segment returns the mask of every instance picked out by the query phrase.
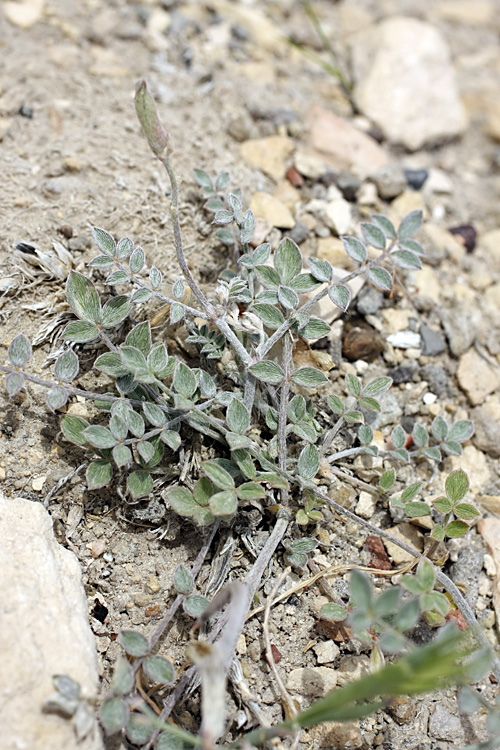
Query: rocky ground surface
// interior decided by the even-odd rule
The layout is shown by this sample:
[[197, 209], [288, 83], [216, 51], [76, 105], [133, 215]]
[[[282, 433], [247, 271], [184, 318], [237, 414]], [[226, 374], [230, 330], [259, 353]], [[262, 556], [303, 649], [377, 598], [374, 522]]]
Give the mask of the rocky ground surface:
[[[135, 81], [147, 77], [175, 146], [175, 165], [182, 182], [182, 221], [188, 259], [201, 284], [211, 285], [233, 259], [214, 237], [190, 170], [197, 166], [213, 174], [228, 169], [258, 219], [258, 240], [275, 244], [287, 233], [299, 244], [303, 255], [329, 259], [335, 267], [351, 269], [338, 235], [359, 232], [359, 223], [376, 212], [398, 221], [412, 209], [423, 209], [425, 222], [420, 239], [427, 252], [423, 270], [409, 274], [391, 297], [363, 287], [349, 316], [335, 321], [327, 348], [337, 366], [330, 374], [333, 393], [349, 371], [367, 379], [389, 373], [395, 381], [375, 425], [385, 435], [396, 419], [409, 431], [416, 420], [429, 424], [435, 416], [475, 420], [475, 434], [460, 458], [445, 459], [432, 481], [428, 494], [441, 494], [446, 473], [460, 465], [469, 474], [472, 497], [485, 516], [465, 539], [451, 544], [450, 575], [465, 587], [490, 642], [497, 644], [499, 614], [500, 412], [500, 20], [499, 0], [350, 0], [313, 2], [345, 76], [354, 82], [353, 102], [342, 91], [335, 78], [304, 53], [328, 57], [300, 2], [293, 0], [113, 1], [5, 0], [0, 7], [0, 139], [2, 235], [0, 239], [0, 344], [4, 351], [19, 331], [36, 339], [34, 365], [44, 375], [55, 338], [65, 319], [64, 282], [71, 268], [82, 270], [92, 256], [90, 226], [98, 226], [142, 244], [149, 261], [170, 275], [176, 268], [167, 212], [167, 179], [146, 149], [133, 113]], [[58, 483], [81, 465], [83, 455], [62, 441], [56, 416], [47, 413], [41, 391], [32, 387], [11, 402], [1, 394], [0, 479], [14, 528], [19, 531], [19, 550], [10, 529], [6, 563], [18, 579], [28, 538], [25, 524], [46, 524], [37, 515], [45, 501], [58, 541], [76, 555], [81, 569], [98, 656], [101, 695], [105, 694], [119, 649], [116, 637], [121, 628], [139, 628], [149, 635], [170, 604], [173, 571], [179, 562], [191, 562], [200, 547], [200, 532], [172, 517], [160, 498], [135, 506], [126, 505], [112, 492], [88, 493], [79, 471], [58, 490]], [[318, 628], [318, 612], [326, 599], [314, 585], [273, 608], [271, 632], [284, 681], [303, 706], [326, 686], [341, 685], [367, 667], [368, 654]], [[460, 717], [454, 691], [419, 699], [407, 699], [365, 721], [308, 731], [300, 747], [447, 749], [484, 737], [483, 720]], [[248, 622], [237, 649], [251, 691], [269, 720], [278, 721], [283, 711], [263, 656], [260, 615]], [[363, 531], [326, 511], [316, 565], [369, 563]], [[388, 511], [347, 486], [331, 488], [332, 496], [383, 528], [395, 524]], [[64, 602], [58, 615], [40, 619], [35, 630], [25, 610], [18, 611], [26, 659], [33, 639], [43, 641], [45, 628], [66, 627]], [[179, 617], [161, 647], [180, 667], [191, 620]], [[7, 703], [12, 727], [24, 722], [37, 729], [40, 717], [32, 700], [22, 703]], [[76, 671], [89, 691], [96, 690], [91, 659], [82, 646]], [[175, 717], [187, 730], [196, 729], [197, 701], [190, 698]], [[235, 576], [251, 566], [251, 550], [237, 546], [231, 564]], [[56, 591], [58, 576], [48, 550], [24, 564], [50, 567]], [[361, 468], [364, 481], [374, 481], [383, 467], [375, 461]], [[93, 407], [76, 399], [67, 410], [88, 417]], [[283, 563], [278, 557], [263, 589], [267, 595]], [[17, 678], [11, 669], [1, 678], [4, 697]], [[245, 707], [230, 697], [230, 715], [239, 722]], [[36, 612], [40, 595], [33, 581], [25, 587]], [[422, 544], [421, 528], [407, 528], [414, 544]], [[32, 500], [34, 519], [28, 522], [29, 511], [14, 498]], [[268, 532], [259, 527], [250, 535], [257, 545]], [[343, 573], [332, 584], [345, 597]], [[208, 565], [198, 584], [202, 594], [210, 573]], [[85, 388], [94, 383], [89, 372], [80, 379]], [[47, 697], [51, 689], [48, 667], [44, 675]], [[404, 561], [391, 547], [392, 564]], [[311, 680], [296, 670], [313, 669]], [[71, 746], [56, 738], [50, 747]], [[47, 534], [42, 549], [53, 549]], [[47, 665], [65, 668], [47, 656]], [[301, 578], [293, 572], [287, 586]]]

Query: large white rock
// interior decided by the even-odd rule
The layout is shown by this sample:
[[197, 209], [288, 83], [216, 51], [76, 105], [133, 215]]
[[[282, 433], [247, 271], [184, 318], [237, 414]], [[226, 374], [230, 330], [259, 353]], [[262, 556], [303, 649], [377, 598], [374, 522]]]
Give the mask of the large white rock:
[[355, 84], [355, 99], [360, 111], [377, 124], [391, 142], [401, 144], [411, 150], [417, 150], [425, 145], [458, 136], [465, 130], [467, 123], [466, 112], [459, 96], [457, 83], [447, 43], [437, 29], [428, 23], [413, 18], [401, 17], [391, 17], [355, 35], [351, 43], [352, 59]]
[[81, 685], [83, 694], [88, 697], [97, 694], [98, 668], [94, 637], [89, 626], [87, 605], [78, 562], [74, 554], [58, 544], [53, 534], [50, 516], [41, 504], [22, 499], [7, 499], [0, 494], [0, 649], [2, 664], [0, 671], [0, 747], [4, 750], [102, 750], [103, 746], [98, 730], [78, 744], [70, 721], [57, 715], [42, 713], [42, 705], [54, 692], [51, 676], [65, 673]]

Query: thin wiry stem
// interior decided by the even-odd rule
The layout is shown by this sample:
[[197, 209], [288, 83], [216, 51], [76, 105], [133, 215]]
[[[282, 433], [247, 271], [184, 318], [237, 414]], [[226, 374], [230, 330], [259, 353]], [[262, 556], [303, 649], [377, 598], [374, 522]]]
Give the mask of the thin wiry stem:
[[[287, 448], [287, 431], [286, 433], [288, 410], [288, 399], [290, 388], [290, 380], [292, 372], [293, 354], [292, 340], [289, 334], [285, 334], [283, 341], [283, 360], [282, 364], [284, 373], [283, 381], [281, 386], [278, 428], [278, 457], [280, 469], [286, 472]], [[281, 489], [281, 501], [282, 507], [288, 507], [289, 499], [289, 494], [287, 489]]]

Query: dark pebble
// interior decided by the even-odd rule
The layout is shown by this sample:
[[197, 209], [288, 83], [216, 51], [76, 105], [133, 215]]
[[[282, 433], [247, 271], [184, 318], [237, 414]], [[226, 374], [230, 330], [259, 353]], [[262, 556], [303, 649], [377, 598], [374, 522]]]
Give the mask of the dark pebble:
[[402, 366], [397, 368], [391, 369], [388, 373], [389, 377], [391, 377], [395, 385], [408, 382], [412, 382], [417, 371], [417, 365], [413, 366]]
[[288, 234], [289, 237], [298, 245], [302, 244], [308, 237], [310, 233], [308, 228], [301, 222], [297, 222]]
[[426, 181], [428, 177], [428, 171], [424, 169], [415, 170], [413, 169], [407, 169], [409, 170], [404, 170], [404, 172], [408, 186], [409, 187], [414, 190], [420, 190]]
[[384, 348], [384, 341], [378, 332], [373, 328], [363, 321], [356, 322], [352, 321], [348, 321], [344, 328], [342, 347], [344, 357], [351, 361], [363, 360], [368, 362], [372, 362], [380, 355]]
[[441, 396], [447, 393], [449, 386], [449, 379], [447, 374], [441, 367], [434, 365], [425, 365], [420, 372], [422, 379], [426, 381], [429, 385], [431, 392], [438, 396]]
[[441, 332], [433, 330], [425, 325], [421, 325], [419, 330], [421, 337], [421, 350], [423, 355], [432, 357], [436, 356], [446, 351], [446, 343], [444, 335]]
[[457, 236], [461, 239], [468, 253], [472, 253], [476, 246], [477, 233], [475, 229], [472, 225], [462, 225], [455, 227], [448, 229], [452, 235]]
[[338, 178], [337, 183], [337, 187], [341, 192], [345, 200], [352, 202], [356, 201], [356, 196], [357, 192], [361, 186], [361, 180], [357, 177], [349, 173], [341, 173]]
[[19, 115], [26, 118], [31, 119], [33, 118], [34, 111], [33, 108], [23, 105], [19, 108], [18, 113]]
[[379, 310], [382, 305], [384, 297], [382, 293], [374, 288], [365, 286], [360, 292], [357, 299], [357, 311], [362, 315], [374, 314]]
[[73, 237], [73, 228], [69, 225], [64, 225], [57, 228], [58, 233], [59, 233], [69, 240]]

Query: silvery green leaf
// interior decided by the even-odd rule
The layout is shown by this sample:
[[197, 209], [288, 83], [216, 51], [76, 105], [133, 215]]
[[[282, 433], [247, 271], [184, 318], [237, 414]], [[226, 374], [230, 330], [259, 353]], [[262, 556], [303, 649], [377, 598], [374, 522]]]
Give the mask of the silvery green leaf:
[[255, 216], [251, 210], [247, 210], [243, 216], [243, 220], [240, 225], [239, 236], [240, 242], [244, 245], [248, 244], [252, 240], [255, 229]]
[[155, 373], [159, 373], [167, 367], [168, 359], [168, 355], [167, 350], [164, 344], [160, 342], [154, 345], [149, 352], [147, 359], [147, 366]]
[[153, 481], [151, 476], [147, 471], [141, 470], [137, 470], [130, 474], [127, 479], [127, 488], [134, 500], [150, 494], [153, 488]]
[[124, 270], [117, 270], [108, 276], [106, 280], [106, 284], [112, 286], [127, 283], [130, 281], [130, 275]]
[[129, 238], [125, 237], [125, 238], [120, 239], [117, 245], [116, 252], [116, 257], [120, 260], [124, 260], [129, 256], [133, 249], [133, 241]]
[[254, 364], [249, 367], [250, 372], [258, 379], [272, 385], [278, 385], [283, 381], [284, 374], [281, 368], [275, 363], [269, 360], [264, 360]]
[[258, 293], [255, 299], [255, 303], [270, 305], [278, 305], [278, 295], [276, 291], [269, 290], [265, 290]]
[[286, 559], [287, 563], [295, 567], [302, 569], [306, 566], [308, 559], [307, 554], [299, 552], [292, 552], [286, 554]]
[[205, 597], [197, 595], [191, 595], [185, 599], [182, 606], [185, 612], [190, 616], [194, 618], [198, 618], [203, 612], [206, 608], [209, 602], [209, 600]]
[[222, 192], [228, 188], [230, 181], [230, 174], [227, 172], [222, 172], [216, 177], [215, 187], [217, 191]]
[[462, 446], [457, 442], [447, 440], [441, 444], [442, 449], [449, 455], [459, 456], [462, 455]]
[[292, 375], [291, 380], [297, 385], [308, 388], [316, 388], [328, 382], [328, 378], [318, 369], [311, 367], [304, 367], [295, 371]]
[[265, 264], [270, 256], [271, 251], [271, 247], [270, 243], [263, 243], [256, 248], [253, 254], [252, 259], [254, 264]]
[[404, 632], [411, 629], [417, 622], [420, 616], [420, 608], [418, 599], [411, 599], [410, 601], [404, 604], [396, 615], [395, 620], [395, 626], [399, 631]]
[[230, 192], [227, 197], [227, 202], [233, 213], [235, 215], [239, 214], [242, 210], [242, 203], [240, 199], [237, 194]]
[[361, 425], [358, 431], [358, 437], [362, 445], [368, 445], [372, 442], [373, 438], [373, 431], [369, 425]]
[[56, 361], [54, 371], [55, 378], [60, 381], [69, 383], [77, 377], [79, 370], [79, 361], [77, 355], [70, 349], [61, 354]]
[[274, 254], [273, 263], [275, 268], [279, 275], [282, 285], [288, 286], [292, 280], [301, 272], [302, 262], [301, 254], [297, 245], [289, 238], [285, 238], [279, 245]]
[[407, 503], [404, 508], [405, 514], [410, 518], [415, 518], [427, 516], [431, 515], [431, 511], [427, 503], [419, 501]]
[[170, 308], [170, 325], [174, 325], [179, 322], [183, 318], [185, 313], [185, 308], [183, 304], [177, 303], [173, 303]]
[[132, 666], [128, 660], [120, 656], [117, 660], [114, 670], [111, 685], [111, 691], [116, 696], [122, 696], [131, 692], [135, 683], [135, 676]]
[[364, 387], [362, 391], [362, 395], [366, 397], [371, 397], [379, 395], [384, 392], [388, 390], [391, 386], [393, 381], [390, 377], [384, 377], [377, 378], [371, 381]]
[[199, 186], [203, 188], [206, 188], [212, 191], [214, 190], [213, 182], [209, 175], [203, 170], [199, 169], [193, 169], [194, 178]]
[[97, 268], [101, 269], [108, 268], [114, 265], [115, 261], [111, 258], [105, 255], [100, 255], [102, 256], [97, 256], [91, 260], [87, 265], [92, 268]]
[[360, 396], [362, 388], [360, 379], [353, 375], [349, 373], [345, 377], [345, 382], [349, 394], [357, 399]]
[[357, 410], [351, 410], [344, 413], [343, 417], [345, 421], [349, 424], [353, 424], [363, 422], [364, 420], [362, 413]]
[[441, 461], [442, 456], [440, 451], [439, 448], [435, 447], [428, 447], [430, 448], [426, 448], [423, 452], [423, 455], [431, 460], [437, 461]]
[[291, 399], [288, 405], [287, 413], [288, 417], [292, 422], [296, 423], [301, 421], [304, 419], [306, 412], [306, 403], [304, 397], [298, 394]]
[[360, 409], [364, 409], [369, 411], [373, 411], [380, 412], [381, 408], [379, 401], [375, 398], [367, 397], [362, 396], [358, 401], [358, 405]]
[[176, 451], [180, 447], [181, 443], [181, 439], [180, 434], [172, 430], [165, 430], [160, 434], [160, 438], [171, 450]]
[[326, 603], [321, 609], [320, 614], [320, 618], [332, 621], [342, 621], [346, 619], [348, 613], [345, 608], [339, 605], [332, 603]]
[[448, 432], [448, 426], [445, 420], [442, 417], [438, 416], [434, 418], [431, 427], [434, 438], [439, 441], [443, 441], [447, 438]]
[[95, 360], [94, 365], [97, 369], [104, 373], [113, 377], [120, 377], [125, 375], [130, 371], [124, 365], [118, 352], [107, 352]]
[[424, 255], [425, 253], [424, 248], [417, 242], [413, 240], [405, 240], [398, 243], [401, 250], [405, 250], [410, 251], [418, 255]]
[[214, 517], [229, 517], [234, 515], [237, 511], [238, 499], [234, 490], [224, 490], [211, 496], [209, 502], [209, 507], [211, 512]]
[[87, 343], [99, 337], [99, 332], [97, 328], [94, 324], [79, 320], [69, 323], [66, 327], [62, 336], [63, 338], [76, 343]]
[[298, 294], [304, 294], [314, 290], [321, 286], [321, 282], [317, 281], [312, 274], [308, 273], [301, 273], [290, 281], [289, 286]]
[[129, 718], [129, 709], [126, 703], [119, 698], [106, 699], [101, 708], [100, 719], [102, 724], [107, 734], [110, 735], [115, 733], [124, 729]]
[[465, 535], [469, 530], [469, 526], [464, 522], [459, 520], [455, 520], [448, 524], [445, 528], [445, 534], [450, 538], [459, 538]]
[[300, 478], [306, 481], [309, 481], [315, 477], [319, 469], [320, 460], [318, 451], [313, 444], [308, 444], [301, 452], [298, 461], [297, 467]]
[[350, 598], [351, 606], [356, 609], [360, 609], [363, 612], [371, 608], [374, 597], [374, 593], [372, 584], [368, 576], [362, 573], [361, 571], [353, 570], [351, 574], [349, 587], [350, 591]]
[[230, 473], [217, 463], [214, 461], [206, 461], [201, 463], [201, 468], [213, 484], [220, 489], [225, 490], [233, 489], [235, 485], [234, 480]]
[[83, 275], [74, 271], [71, 271], [66, 284], [66, 297], [71, 308], [77, 317], [90, 323], [96, 324], [100, 323], [101, 313], [101, 306], [99, 297], [92, 283]]
[[65, 438], [70, 442], [77, 445], [82, 446], [88, 445], [87, 441], [84, 436], [84, 431], [90, 424], [84, 419], [75, 415], [65, 415], [61, 421], [61, 428]]
[[304, 327], [299, 330], [299, 334], [302, 338], [309, 339], [319, 339], [329, 334], [331, 330], [329, 325], [319, 318], [311, 317]]
[[414, 210], [404, 217], [398, 229], [398, 240], [407, 240], [417, 234], [421, 227], [423, 222], [423, 212], [420, 210]]
[[137, 631], [123, 630], [119, 634], [118, 641], [127, 654], [137, 658], [146, 656], [149, 652], [149, 643], [146, 637]]
[[226, 421], [229, 428], [232, 432], [243, 435], [247, 431], [250, 426], [250, 416], [248, 410], [243, 403], [236, 398], [233, 398], [226, 412]]
[[67, 403], [69, 395], [67, 389], [63, 387], [59, 386], [54, 386], [47, 391], [45, 396], [46, 404], [50, 411], [55, 411], [63, 407]]
[[422, 267], [422, 263], [419, 256], [412, 251], [400, 249], [392, 252], [391, 256], [395, 261], [397, 265], [401, 268], [411, 270], [420, 270]]
[[462, 500], [469, 490], [469, 480], [467, 474], [462, 469], [458, 469], [449, 474], [445, 482], [445, 488], [447, 497], [454, 505]]
[[299, 299], [297, 294], [289, 287], [283, 286], [278, 287], [278, 299], [280, 303], [285, 309], [292, 310], [296, 308], [299, 303]]
[[154, 447], [152, 443], [147, 441], [143, 441], [137, 443], [136, 447], [140, 457], [146, 464], [153, 458], [155, 451]]
[[18, 334], [11, 342], [8, 349], [8, 356], [11, 363], [16, 367], [22, 367], [26, 365], [32, 356], [32, 346], [30, 340], [23, 334]]
[[397, 449], [393, 451], [392, 455], [400, 460], [404, 462], [409, 462], [410, 458], [408, 451], [405, 449]]
[[125, 368], [134, 374], [141, 370], [148, 370], [146, 358], [142, 352], [137, 348], [133, 346], [123, 345], [120, 350], [122, 361]]
[[315, 443], [318, 436], [316, 431], [313, 426], [305, 422], [302, 422], [293, 426], [293, 431], [297, 436], [306, 441], [310, 443]]
[[111, 480], [113, 472], [113, 469], [108, 460], [98, 459], [99, 460], [92, 461], [88, 467], [86, 473], [86, 477], [87, 485], [90, 490], [99, 489], [108, 485]]
[[147, 743], [154, 731], [154, 729], [148, 717], [142, 714], [131, 713], [126, 726], [126, 737], [133, 745], [142, 746]]
[[379, 486], [382, 490], [386, 491], [390, 489], [393, 485], [395, 481], [395, 471], [392, 467], [392, 469], [385, 471], [383, 475], [380, 478], [379, 482]]
[[91, 425], [84, 430], [84, 436], [87, 442], [94, 447], [103, 450], [112, 448], [116, 445], [117, 441], [109, 429], [100, 425]]
[[230, 230], [224, 229], [220, 229], [215, 232], [215, 237], [225, 245], [230, 246], [234, 245], [235, 241], [234, 235]]
[[467, 503], [460, 503], [454, 506], [454, 514], [460, 519], [465, 521], [469, 521], [480, 516], [479, 511], [473, 506]]
[[331, 264], [326, 260], [322, 260], [314, 257], [308, 259], [308, 264], [310, 268], [311, 273], [317, 281], [329, 283], [331, 281], [333, 273]]
[[394, 449], [399, 449], [403, 448], [406, 442], [406, 438], [407, 438], [405, 430], [398, 424], [391, 432], [391, 439]]
[[378, 289], [391, 292], [393, 284], [393, 280], [391, 274], [386, 269], [376, 266], [367, 270], [367, 279]]
[[5, 382], [6, 389], [9, 397], [14, 397], [22, 388], [24, 384], [25, 380], [25, 376], [21, 373], [11, 373], [6, 375]]
[[185, 287], [183, 279], [178, 279], [173, 286], [172, 293], [173, 298], [177, 300], [182, 300], [184, 296], [185, 292]]
[[130, 299], [131, 303], [136, 304], [147, 302], [153, 295], [153, 294], [150, 290], [145, 288], [141, 288], [134, 292]]
[[128, 315], [130, 311], [130, 301], [128, 297], [123, 295], [112, 298], [104, 306], [102, 312], [102, 326], [105, 328], [113, 328], [123, 321]]
[[393, 631], [382, 634], [379, 641], [380, 647], [384, 654], [399, 654], [407, 649], [408, 643], [405, 637], [397, 632]]
[[156, 743], [156, 750], [185, 750], [185, 744], [180, 737], [176, 736], [172, 731], [167, 728], [165, 731], [161, 732]]
[[391, 221], [382, 215], [376, 214], [372, 216], [372, 222], [380, 228], [388, 239], [396, 239], [397, 235], [394, 226]]
[[462, 443], [471, 438], [474, 432], [473, 423], [469, 420], [460, 420], [452, 424], [446, 436], [447, 441]]
[[204, 370], [200, 370], [199, 376], [200, 382], [200, 392], [203, 397], [208, 399], [216, 397], [216, 385], [212, 377]]
[[152, 403], [144, 402], [142, 407], [145, 416], [152, 426], [161, 427], [166, 423], [166, 416], [164, 411], [158, 406]]
[[231, 224], [234, 219], [234, 215], [232, 211], [224, 209], [215, 212], [214, 223], [218, 225], [224, 225]]
[[174, 573], [173, 582], [174, 582], [174, 586], [178, 593], [184, 594], [188, 594], [192, 591], [194, 584], [194, 580], [192, 575], [188, 569], [182, 563], [179, 564]]
[[428, 433], [426, 429], [422, 424], [416, 423], [413, 428], [412, 433], [413, 441], [417, 447], [422, 448], [426, 446], [429, 438]]
[[149, 279], [150, 283], [153, 290], [155, 290], [159, 288], [162, 282], [162, 275], [160, 271], [154, 266], [150, 269]]
[[145, 263], [145, 253], [141, 247], [136, 247], [132, 253], [129, 260], [129, 268], [131, 273], [135, 274], [139, 273], [142, 269]]
[[118, 468], [130, 465], [132, 462], [132, 454], [130, 450], [127, 446], [123, 445], [118, 445], [113, 448], [112, 453], [113, 459]]
[[346, 312], [349, 306], [351, 299], [351, 293], [348, 287], [341, 284], [337, 284], [328, 288], [328, 294], [331, 301], [344, 312]]
[[146, 657], [142, 665], [142, 668], [144, 672], [153, 684], [171, 684], [174, 679], [174, 669], [172, 663], [167, 659], [158, 655]]
[[369, 244], [378, 249], [385, 249], [386, 243], [386, 236], [384, 232], [376, 224], [366, 223], [362, 223], [361, 228], [365, 241]]
[[266, 423], [270, 430], [275, 431], [277, 430], [279, 421], [279, 416], [277, 411], [273, 407], [268, 407], [265, 415]]
[[263, 499], [265, 498], [266, 494], [265, 490], [263, 489], [261, 485], [254, 482], [247, 482], [240, 485], [236, 490], [238, 498], [243, 501], [249, 501]]
[[243, 435], [238, 434], [233, 432], [226, 432], [225, 438], [232, 451], [235, 450], [251, 447], [252, 443], [251, 439]]
[[173, 386], [176, 392], [188, 399], [195, 393], [197, 386], [196, 377], [190, 368], [186, 366], [183, 362], [179, 362], [174, 372]]
[[340, 238], [348, 255], [354, 260], [359, 263], [364, 263], [367, 258], [367, 250], [365, 245], [359, 240], [355, 238], [351, 237], [344, 236]]
[[384, 591], [376, 598], [373, 609], [376, 617], [385, 617], [392, 614], [397, 610], [401, 595], [401, 589], [397, 586], [392, 585]]
[[95, 243], [101, 252], [105, 255], [111, 257], [115, 257], [116, 248], [116, 244], [114, 239], [109, 233], [102, 229], [93, 226], [92, 231], [93, 238]]
[[167, 492], [166, 497], [169, 506], [178, 514], [182, 516], [191, 517], [197, 507], [197, 503], [194, 498], [191, 492], [182, 487], [177, 487]]
[[423, 482], [417, 482], [412, 484], [403, 491], [401, 495], [401, 500], [403, 504], [407, 503], [415, 497], [419, 492], [422, 487]]
[[[150, 469], [159, 464], [164, 455], [164, 445], [159, 436], [160, 435], [155, 435], [146, 442], [142, 442], [137, 445], [140, 459], [139, 460], [144, 469]], [[146, 445], [151, 445], [153, 449], [152, 455], [149, 448], [145, 448]], [[139, 449], [142, 445], [142, 450]], [[151, 457], [147, 457], [150, 455], [151, 453]]]
[[269, 266], [263, 265], [259, 265], [255, 267], [255, 273], [260, 282], [265, 288], [270, 290], [277, 291], [280, 284], [280, 278], [278, 274], [274, 269]]
[[207, 477], [203, 477], [197, 481], [194, 488], [194, 499], [198, 505], [203, 506], [208, 506], [209, 498], [217, 491], [211, 481]]
[[343, 402], [338, 396], [334, 395], [330, 395], [327, 397], [327, 401], [330, 408], [334, 413], [340, 416], [344, 413], [345, 407]]

